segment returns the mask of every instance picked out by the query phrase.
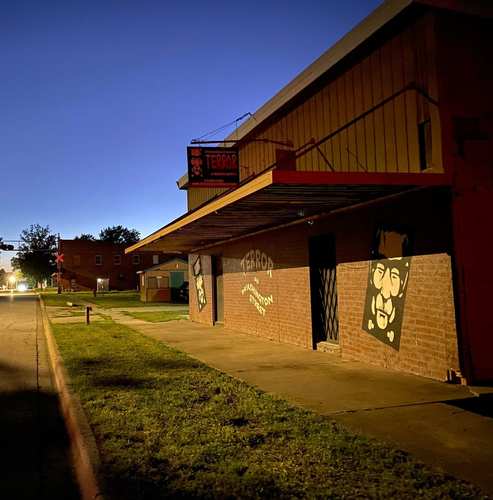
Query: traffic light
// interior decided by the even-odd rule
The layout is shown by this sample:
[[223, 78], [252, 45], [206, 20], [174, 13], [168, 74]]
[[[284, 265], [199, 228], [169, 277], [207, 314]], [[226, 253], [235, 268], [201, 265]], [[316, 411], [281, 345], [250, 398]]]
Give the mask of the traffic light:
[[9, 251], [14, 251], [14, 245], [10, 244], [1, 243], [0, 246], [0, 250]]

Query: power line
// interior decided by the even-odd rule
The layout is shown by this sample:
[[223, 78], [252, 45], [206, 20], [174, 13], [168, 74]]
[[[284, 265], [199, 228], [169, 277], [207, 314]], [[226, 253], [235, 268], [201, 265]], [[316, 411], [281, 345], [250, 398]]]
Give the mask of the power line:
[[194, 139], [193, 138], [191, 142], [198, 141], [216, 134], [231, 126], [236, 125], [237, 128], [239, 122], [248, 116], [254, 118], [253, 114], [249, 112], [247, 112], [242, 115], [234, 120], [218, 128], [206, 133], [201, 136]]

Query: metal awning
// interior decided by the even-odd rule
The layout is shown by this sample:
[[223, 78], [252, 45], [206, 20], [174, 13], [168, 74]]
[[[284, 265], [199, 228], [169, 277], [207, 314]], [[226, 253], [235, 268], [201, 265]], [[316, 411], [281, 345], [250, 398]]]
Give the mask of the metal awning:
[[325, 172], [313, 172], [285, 171], [273, 169], [257, 176], [224, 193], [180, 217], [137, 243], [126, 249], [126, 254], [135, 251], [154, 251], [190, 253], [205, 246], [210, 246], [259, 231], [279, 226], [322, 213], [329, 213], [336, 210], [383, 198], [417, 188], [428, 186], [450, 186], [450, 178], [444, 174], [420, 173], [413, 174], [389, 173]]

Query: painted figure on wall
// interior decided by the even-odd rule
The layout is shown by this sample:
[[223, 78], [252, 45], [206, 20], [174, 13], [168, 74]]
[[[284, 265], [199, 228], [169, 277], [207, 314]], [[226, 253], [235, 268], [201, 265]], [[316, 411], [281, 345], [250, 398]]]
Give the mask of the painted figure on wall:
[[199, 255], [196, 260], [192, 267], [195, 280], [195, 284], [197, 296], [197, 303], [200, 312], [204, 308], [207, 303], [203, 276], [201, 262]]
[[373, 243], [372, 254], [373, 259], [370, 263], [363, 321], [363, 329], [384, 343], [398, 350], [400, 345], [401, 331], [411, 258], [409, 254], [409, 237], [407, 233], [395, 228], [381, 227], [377, 232]]

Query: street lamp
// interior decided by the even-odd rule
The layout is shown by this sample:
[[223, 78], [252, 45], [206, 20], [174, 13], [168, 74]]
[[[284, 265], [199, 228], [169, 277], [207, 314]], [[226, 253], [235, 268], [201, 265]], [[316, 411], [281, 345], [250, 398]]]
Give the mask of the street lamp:
[[11, 275], [8, 280], [11, 286], [11, 289], [15, 288], [16, 278], [14, 275]]

